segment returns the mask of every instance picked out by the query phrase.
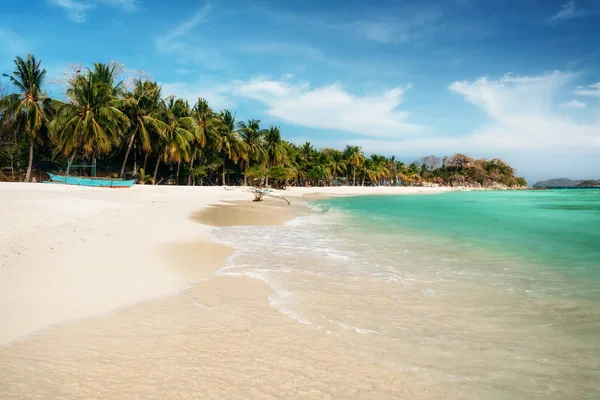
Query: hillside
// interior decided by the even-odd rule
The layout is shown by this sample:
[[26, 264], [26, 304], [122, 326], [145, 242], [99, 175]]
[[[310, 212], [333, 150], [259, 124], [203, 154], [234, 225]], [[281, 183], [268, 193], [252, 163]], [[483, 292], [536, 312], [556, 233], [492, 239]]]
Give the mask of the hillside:
[[591, 187], [600, 186], [600, 179], [596, 180], [572, 180], [568, 178], [555, 178], [550, 180], [540, 181], [534, 184], [533, 187], [541, 188], [544, 187], [548, 188], [559, 187]]

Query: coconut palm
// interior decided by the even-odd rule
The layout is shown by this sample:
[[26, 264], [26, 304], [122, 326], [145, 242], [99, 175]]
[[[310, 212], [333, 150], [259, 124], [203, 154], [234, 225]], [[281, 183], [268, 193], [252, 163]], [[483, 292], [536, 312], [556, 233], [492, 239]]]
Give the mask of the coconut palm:
[[216, 147], [221, 154], [223, 159], [222, 184], [224, 187], [228, 160], [236, 163], [241, 159], [247, 159], [248, 155], [245, 143], [239, 138], [238, 133], [235, 129], [235, 116], [228, 110], [223, 110], [219, 116], [221, 123], [219, 129], [219, 138]]
[[266, 131], [265, 136], [265, 149], [267, 153], [267, 157], [268, 165], [271, 166], [281, 165], [285, 162], [287, 154], [286, 150], [281, 139], [281, 134], [279, 128], [274, 126], [270, 126], [270, 128]]
[[[127, 142], [127, 146], [120, 173], [120, 177], [123, 177], [125, 169], [132, 146], [135, 140], [139, 139], [142, 149], [148, 155], [151, 151], [151, 133], [161, 136], [163, 131], [168, 128], [167, 124], [160, 120], [161, 108], [160, 109], [161, 95], [161, 90], [159, 85], [155, 82], [137, 79], [134, 83], [134, 87], [133, 92], [127, 95], [125, 99], [119, 100], [116, 104], [125, 111], [131, 122], [129, 138]], [[136, 172], [134, 167], [134, 176]]]
[[124, 90], [124, 86], [122, 81], [118, 80], [118, 77], [121, 71], [119, 69], [120, 64], [112, 62], [107, 64], [108, 63], [97, 63], [97, 62], [93, 64], [94, 67], [91, 71], [94, 78], [96, 82], [103, 82], [107, 84], [111, 89], [111, 94], [116, 97], [122, 95]]
[[[260, 129], [260, 120], [252, 119], [247, 122], [248, 123], [242, 121], [237, 124], [238, 126], [239, 135], [246, 145], [248, 155], [247, 160], [242, 167], [245, 171], [246, 168], [251, 166], [251, 162], [254, 161], [260, 163], [265, 162], [267, 155], [264, 145], [264, 130]], [[247, 186], [247, 178], [244, 173], [244, 186]]]
[[164, 103], [162, 120], [168, 126], [162, 132], [162, 136], [160, 142], [160, 148], [154, 175], [154, 180], [156, 185], [156, 176], [159, 164], [161, 160], [166, 163], [177, 162], [176, 185], [179, 181], [180, 161], [189, 161], [191, 154], [191, 144], [194, 139], [194, 131], [196, 127], [194, 119], [190, 116], [191, 111], [186, 101], [169, 96]]
[[306, 167], [307, 163], [304, 162], [302, 154], [299, 148], [295, 145], [291, 143], [284, 141], [283, 144], [287, 154], [285, 166], [286, 165], [290, 173], [290, 177], [296, 179], [298, 183], [307, 178]]
[[41, 60], [38, 61], [34, 56], [28, 54], [26, 61], [17, 56], [14, 61], [15, 69], [11, 75], [4, 74], [16, 88], [18, 93], [10, 94], [0, 99], [0, 112], [9, 120], [16, 124], [23, 126], [29, 138], [29, 157], [27, 170], [25, 180], [30, 182], [33, 163], [34, 142], [38, 139], [40, 130], [44, 124], [48, 122], [48, 117], [52, 110], [52, 105], [53, 101], [48, 97], [42, 89], [46, 75], [46, 70], [41, 68]]
[[326, 167], [330, 173], [331, 185], [333, 185], [333, 180], [337, 179], [338, 174], [343, 174], [346, 170], [346, 161], [341, 151], [334, 149], [325, 149], [321, 150], [327, 155]]
[[107, 154], [120, 139], [120, 135], [129, 127], [130, 122], [126, 115], [115, 105], [116, 101], [113, 95], [113, 88], [105, 81], [97, 80], [93, 72], [89, 69], [87, 74], [83, 74], [70, 81], [67, 92], [70, 102], [63, 104], [59, 109], [55, 118], [50, 125], [51, 130], [59, 149], [66, 155], [70, 155], [72, 160], [77, 152], [81, 152], [84, 158], [91, 159], [93, 163], [97, 156]]
[[375, 173], [375, 177], [374, 184], [376, 180], [377, 185], [380, 185], [382, 180], [390, 178], [390, 172], [388, 168], [387, 159], [385, 156], [373, 154], [369, 157], [373, 164], [373, 169]]
[[[218, 133], [221, 122], [218, 117], [209, 106], [208, 101], [203, 98], [198, 98], [197, 102], [193, 107], [191, 115], [195, 123], [194, 137], [192, 143], [192, 154], [190, 160], [190, 171], [192, 171], [194, 167], [194, 163], [199, 151], [203, 149], [209, 144], [215, 145], [218, 140]], [[192, 180], [192, 174], [189, 174], [187, 184], [191, 186]]]
[[377, 179], [377, 174], [374, 163], [372, 159], [365, 159], [365, 161], [360, 165], [359, 170], [362, 175], [362, 179], [361, 186], [364, 186], [365, 182], [367, 178], [373, 182]]
[[[356, 169], [362, 165], [365, 161], [365, 157], [362, 151], [361, 147], [357, 146], [347, 145], [343, 152], [345, 158], [348, 165], [353, 167], [353, 186], [356, 186]], [[364, 175], [363, 177], [363, 186], [364, 184]]]
[[[270, 128], [266, 131], [265, 136], [265, 148], [267, 155], [267, 163], [269, 167], [280, 165], [284, 164], [287, 158], [287, 153], [285, 148], [282, 143], [280, 129], [274, 126], [270, 126]], [[268, 175], [265, 183], [268, 185], [269, 181]]]

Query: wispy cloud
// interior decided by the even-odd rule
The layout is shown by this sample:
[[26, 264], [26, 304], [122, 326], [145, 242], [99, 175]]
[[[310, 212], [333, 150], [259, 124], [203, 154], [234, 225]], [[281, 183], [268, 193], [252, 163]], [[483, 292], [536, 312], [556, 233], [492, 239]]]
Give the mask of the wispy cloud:
[[553, 16], [549, 19], [552, 21], [568, 20], [577, 18], [589, 15], [591, 11], [577, 8], [575, 0], [570, 0], [563, 4], [558, 12]]
[[267, 42], [253, 41], [240, 44], [237, 49], [237, 50], [242, 53], [262, 55], [272, 55], [297, 58], [307, 61], [334, 65], [339, 63], [315, 47], [296, 43], [287, 43], [276, 41]]
[[138, 5], [137, 0], [49, 0], [51, 4], [62, 8], [66, 11], [69, 18], [75, 22], [82, 23], [86, 20], [88, 12], [92, 9], [100, 5], [104, 5], [119, 8], [126, 12], [132, 12], [138, 10]]
[[573, 93], [583, 96], [591, 96], [600, 97], [600, 82], [597, 83], [593, 84], [592, 84], [586, 87], [582, 86], [577, 87], [577, 88]]
[[576, 100], [571, 100], [571, 101], [564, 103], [560, 104], [559, 106], [560, 108], [577, 109], [582, 109], [587, 107], [587, 104], [583, 102]]
[[86, 19], [87, 11], [94, 7], [90, 4], [85, 3], [72, 0], [51, 0], [51, 3], [57, 6], [62, 7], [66, 11], [69, 18], [75, 22], [79, 23], [83, 23]]
[[497, 80], [490, 80], [483, 78], [473, 81], [454, 82], [449, 87], [451, 91], [458, 94], [488, 115], [489, 121], [458, 141], [463, 148], [469, 148], [493, 150], [498, 153], [515, 155], [535, 151], [527, 156], [535, 158], [542, 165], [550, 166], [557, 154], [564, 154], [567, 158], [580, 154], [582, 158], [600, 150], [600, 122], [585, 122], [585, 119], [573, 120], [562, 114], [554, 103], [557, 93], [564, 91], [577, 74], [555, 71], [556, 72], [530, 77], [516, 77], [509, 75]]
[[99, 2], [108, 5], [120, 8], [125, 11], [130, 12], [137, 11], [138, 9], [138, 1], [136, 0], [99, 0]]
[[267, 113], [287, 123], [314, 128], [320, 128], [344, 131], [366, 136], [377, 137], [398, 137], [408, 134], [412, 134], [424, 131], [424, 127], [419, 126], [408, 121], [410, 113], [396, 109], [402, 102], [405, 91], [410, 86], [394, 88], [378, 94], [361, 96], [349, 93], [340, 85], [334, 84], [318, 88], [311, 88], [309, 84], [294, 84], [288, 81], [281, 81], [260, 78], [242, 82], [236, 82], [234, 95], [255, 99], [267, 106]]
[[363, 14], [349, 12], [343, 15], [338, 14], [316, 13], [304, 14], [281, 10], [270, 7], [258, 7], [257, 10], [267, 18], [289, 26], [304, 27], [305, 29], [318, 30], [326, 34], [333, 34], [346, 36], [351, 35], [360, 39], [384, 43], [396, 43], [405, 42], [425, 36], [438, 29], [435, 23], [444, 15], [440, 7], [412, 7], [402, 6], [389, 9], [379, 8], [378, 12]]
[[198, 25], [204, 22], [211, 11], [211, 5], [207, 2], [203, 7], [198, 10], [192, 17], [180, 23], [163, 35], [156, 37], [155, 41], [157, 49], [162, 53], [169, 54], [177, 54], [177, 59], [181, 62], [187, 62], [192, 61], [202, 65], [207, 68], [212, 69], [217, 69], [225, 65], [225, 61], [219, 50], [199, 37], [194, 36], [192, 32]]
[[384, 43], [398, 43], [405, 42], [422, 37], [425, 34], [433, 30], [436, 22], [442, 17], [442, 13], [440, 9], [431, 9], [412, 13], [412, 15], [393, 18], [383, 17], [371, 20], [363, 20], [355, 23], [357, 32], [360, 37], [373, 41]]
[[157, 38], [157, 44], [159, 49], [164, 48], [171, 44], [176, 39], [180, 37], [188, 32], [199, 24], [204, 21], [207, 15], [209, 14], [211, 6], [207, 3], [200, 9], [188, 20], [178, 25], [163, 36]]
[[27, 43], [23, 37], [22, 37], [13, 30], [7, 27], [0, 27], [0, 43], [3, 43], [0, 46], [0, 55], [4, 55], [8, 58], [25, 52], [28, 50]]

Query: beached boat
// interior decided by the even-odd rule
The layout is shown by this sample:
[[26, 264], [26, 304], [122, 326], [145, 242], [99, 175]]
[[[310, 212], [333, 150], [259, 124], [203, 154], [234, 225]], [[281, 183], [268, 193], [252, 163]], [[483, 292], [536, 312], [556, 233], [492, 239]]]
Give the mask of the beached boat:
[[122, 188], [130, 188], [135, 182], [135, 180], [128, 180], [107, 178], [89, 177], [82, 177], [59, 175], [49, 173], [50, 179], [51, 180], [46, 183], [74, 185], [83, 186], [99, 187]]

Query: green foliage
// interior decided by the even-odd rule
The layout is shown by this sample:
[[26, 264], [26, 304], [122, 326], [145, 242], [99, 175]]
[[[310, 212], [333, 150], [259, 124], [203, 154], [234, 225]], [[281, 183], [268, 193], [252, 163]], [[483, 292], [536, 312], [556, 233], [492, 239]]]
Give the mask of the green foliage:
[[155, 183], [153, 178], [150, 174], [146, 174], [144, 168], [140, 168], [139, 173], [137, 177], [137, 183], [144, 185], [145, 184], [151, 184]]
[[285, 188], [289, 179], [293, 178], [294, 174], [292, 169], [285, 167], [281, 165], [276, 165], [269, 168], [267, 172], [267, 176], [272, 179], [272, 186], [280, 188]]

